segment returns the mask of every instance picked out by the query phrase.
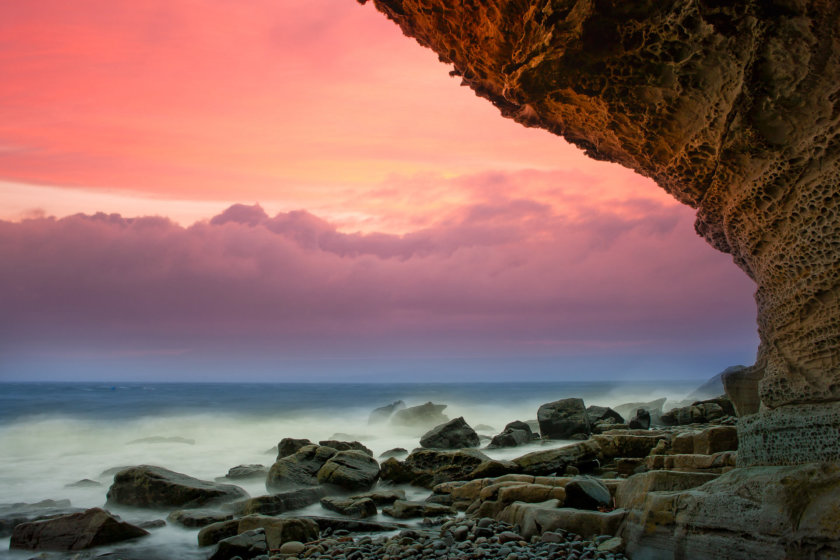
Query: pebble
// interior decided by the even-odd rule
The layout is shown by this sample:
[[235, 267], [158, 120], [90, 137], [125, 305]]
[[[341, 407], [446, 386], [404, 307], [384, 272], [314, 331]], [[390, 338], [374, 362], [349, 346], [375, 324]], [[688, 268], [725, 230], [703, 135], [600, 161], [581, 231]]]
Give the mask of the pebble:
[[[357, 539], [349, 536], [327, 537], [302, 545], [303, 549], [284, 556], [274, 556], [271, 560], [287, 560], [293, 554], [308, 560], [480, 560], [535, 560], [542, 559], [565, 560], [628, 560], [611, 545], [621, 540], [608, 535], [602, 535], [589, 539], [561, 530], [547, 532], [527, 543], [519, 533], [520, 528], [488, 517], [477, 520], [461, 518], [446, 521], [439, 529], [404, 530], [390, 537], [384, 536], [373, 537], [363, 535]], [[599, 546], [606, 543], [609, 550], [599, 550]]]

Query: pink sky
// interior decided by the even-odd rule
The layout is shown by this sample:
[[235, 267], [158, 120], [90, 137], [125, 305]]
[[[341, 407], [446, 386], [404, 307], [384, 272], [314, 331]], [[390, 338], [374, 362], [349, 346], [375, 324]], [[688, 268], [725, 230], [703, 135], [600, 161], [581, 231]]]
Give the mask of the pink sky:
[[736, 361], [751, 362], [756, 344], [751, 282], [724, 256], [707, 247], [692, 231], [692, 211], [677, 204], [650, 181], [617, 166], [589, 160], [558, 137], [512, 123], [446, 73], [449, 69], [373, 9], [348, 0], [205, 2], [174, 0], [134, 3], [33, 0], [0, 5], [0, 236], [1, 261], [0, 378], [40, 372], [59, 363], [72, 365], [77, 376], [100, 364], [136, 364], [141, 356], [169, 357], [172, 369], [184, 355], [199, 361], [218, 352], [239, 360], [334, 359], [391, 360], [506, 357], [524, 360], [615, 357], [614, 363], [684, 366], [688, 375], [713, 374]]

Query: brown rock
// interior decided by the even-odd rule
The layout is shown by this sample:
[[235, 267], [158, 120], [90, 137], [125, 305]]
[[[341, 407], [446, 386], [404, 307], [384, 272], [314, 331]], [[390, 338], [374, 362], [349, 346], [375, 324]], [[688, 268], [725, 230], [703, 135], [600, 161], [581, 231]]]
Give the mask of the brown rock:
[[128, 506], [158, 508], [172, 507], [191, 508], [218, 503], [227, 502], [247, 497], [247, 493], [237, 486], [204, 481], [160, 467], [144, 465], [125, 469], [114, 475], [114, 481], [107, 494], [108, 502]]
[[258, 515], [250, 515], [240, 519], [237, 528], [237, 534], [258, 529], [263, 529], [269, 549], [278, 549], [286, 542], [307, 542], [317, 539], [319, 535], [319, 526], [315, 521], [307, 518], [273, 517]]

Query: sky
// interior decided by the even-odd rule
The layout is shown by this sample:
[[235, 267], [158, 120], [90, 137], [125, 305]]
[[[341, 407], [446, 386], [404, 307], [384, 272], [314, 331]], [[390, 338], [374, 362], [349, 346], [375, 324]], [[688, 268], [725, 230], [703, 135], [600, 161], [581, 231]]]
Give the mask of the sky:
[[694, 210], [678, 204], [651, 181], [617, 165], [591, 160], [559, 137], [509, 121], [448, 73], [450, 69], [370, 6], [347, 0], [159, 1], [31, 0], [0, 4], [0, 334], [0, 380], [78, 380], [82, 379], [328, 381], [452, 381], [705, 378], [737, 363], [753, 363], [757, 342], [752, 282], [724, 255], [707, 246], [693, 231]]

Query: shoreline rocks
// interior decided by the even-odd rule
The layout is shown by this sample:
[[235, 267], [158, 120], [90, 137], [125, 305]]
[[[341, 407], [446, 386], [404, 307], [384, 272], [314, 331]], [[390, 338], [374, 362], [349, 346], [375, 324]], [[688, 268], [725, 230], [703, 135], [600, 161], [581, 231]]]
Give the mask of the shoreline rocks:
[[10, 549], [69, 551], [76, 551], [137, 538], [149, 535], [145, 530], [120, 520], [119, 518], [100, 508], [91, 508], [83, 512], [64, 515], [44, 520], [21, 523], [14, 527], [10, 540]]
[[572, 439], [580, 434], [587, 436], [591, 433], [591, 427], [583, 399], [577, 398], [568, 398], [544, 404], [539, 407], [537, 417], [542, 438], [557, 439]]
[[477, 434], [466, 422], [463, 417], [458, 417], [448, 422], [435, 427], [423, 435], [420, 440], [420, 446], [427, 449], [456, 449], [476, 447], [480, 445], [480, 440]]
[[180, 507], [178, 508], [194, 508], [211, 504], [228, 502], [248, 497], [247, 492], [237, 486], [204, 481], [157, 466], [142, 465], [123, 470], [114, 475], [114, 481], [107, 493], [107, 503], [138, 507], [157, 508]]

